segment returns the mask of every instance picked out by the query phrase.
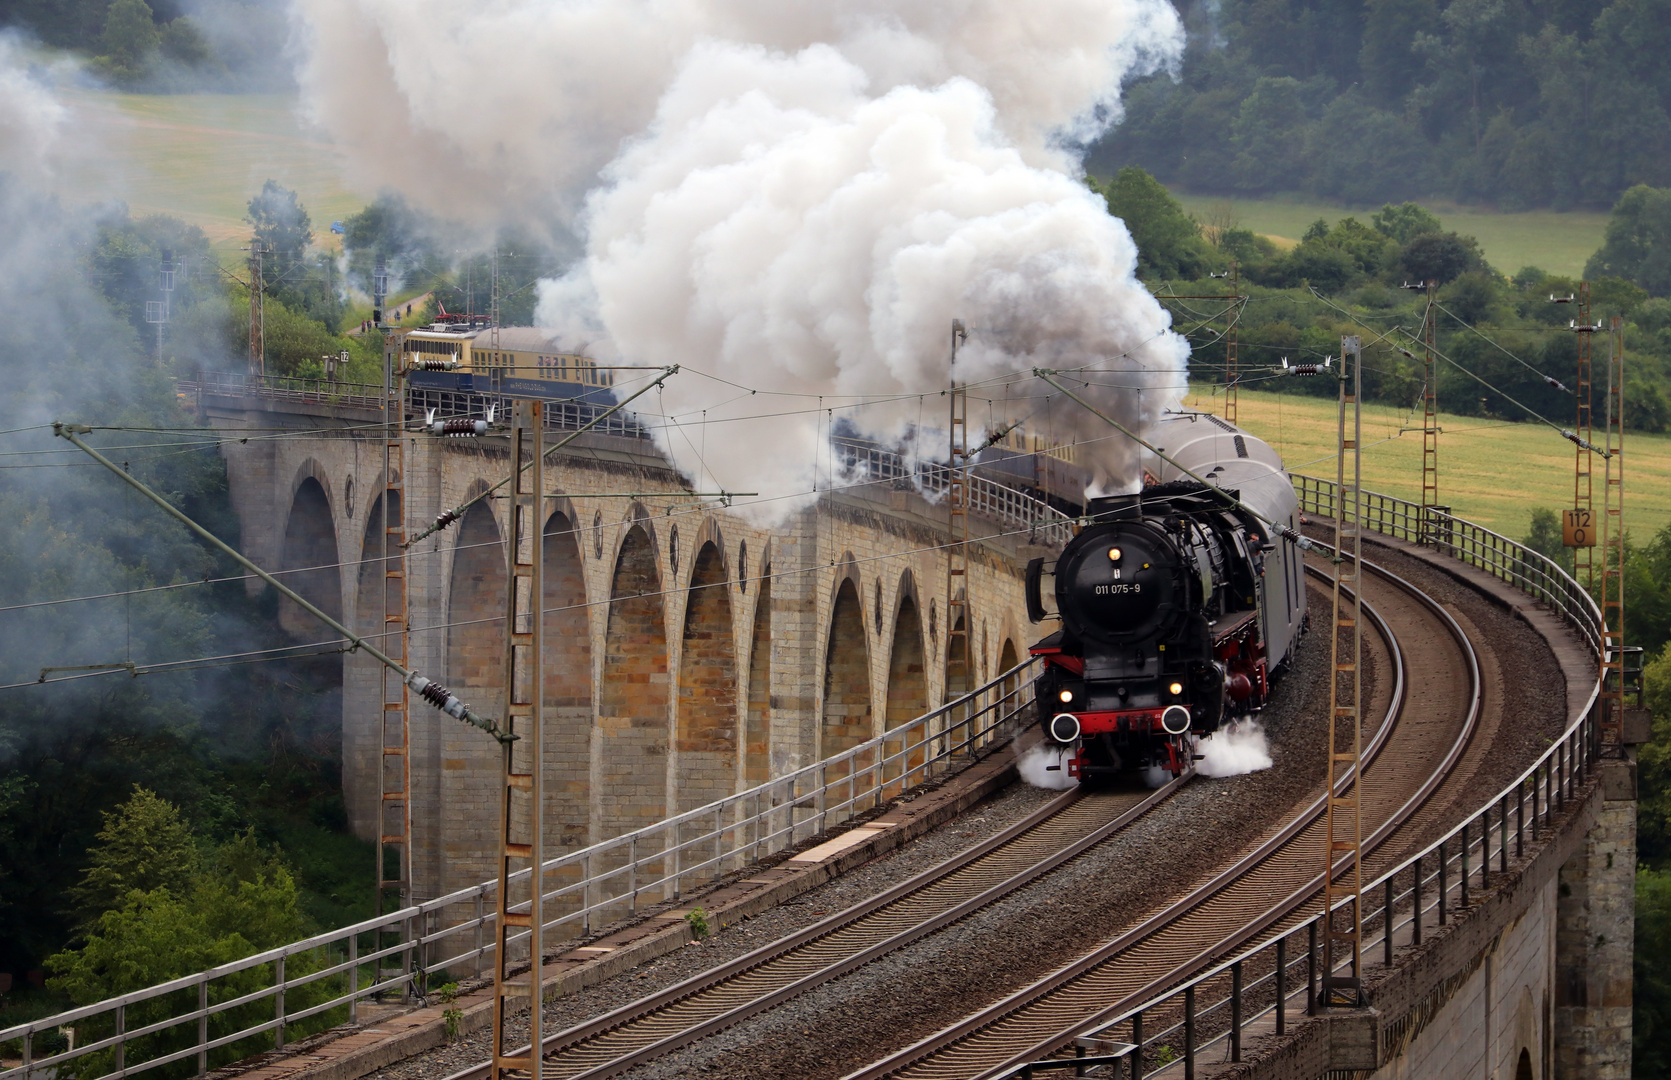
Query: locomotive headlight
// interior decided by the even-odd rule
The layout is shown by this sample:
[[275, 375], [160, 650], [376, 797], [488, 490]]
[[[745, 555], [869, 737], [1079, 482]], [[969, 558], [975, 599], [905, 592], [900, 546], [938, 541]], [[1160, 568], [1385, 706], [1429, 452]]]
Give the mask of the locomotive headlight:
[[1059, 700], [1065, 704], [1070, 703], [1074, 700], [1074, 695], [1072, 691], [1064, 688], [1059, 694]]
[[1122, 557], [1122, 553], [1120, 548], [1116, 547], [1111, 547], [1108, 552], [1108, 556], [1111, 561], [1118, 562]]
[[1169, 693], [1175, 696], [1181, 695], [1183, 691], [1183, 684], [1180, 682], [1172, 682], [1168, 687]]

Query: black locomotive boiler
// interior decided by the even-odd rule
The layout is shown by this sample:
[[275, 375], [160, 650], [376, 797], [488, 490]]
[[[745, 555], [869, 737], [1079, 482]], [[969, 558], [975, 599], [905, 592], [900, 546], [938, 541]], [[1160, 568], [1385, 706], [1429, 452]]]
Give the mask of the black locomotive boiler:
[[1034, 622], [1047, 618], [1042, 579], [1053, 576], [1054, 607], [1062, 628], [1031, 647], [1046, 662], [1036, 684], [1040, 721], [1047, 739], [1066, 753], [1069, 773], [1089, 783], [1123, 772], [1159, 768], [1177, 776], [1191, 759], [1197, 739], [1264, 707], [1273, 676], [1288, 665], [1305, 626], [1305, 594], [1299, 553], [1265, 524], [1267, 520], [1291, 530], [1298, 526], [1298, 504], [1279, 457], [1267, 444], [1212, 415], [1184, 413], [1153, 423], [1146, 434], [1167, 456], [1208, 481], [1204, 484], [1152, 454], [1145, 454], [1145, 486], [1135, 494], [1090, 500], [1082, 527], [1057, 558], [1052, 575], [1038, 559], [1027, 568], [1028, 605]]

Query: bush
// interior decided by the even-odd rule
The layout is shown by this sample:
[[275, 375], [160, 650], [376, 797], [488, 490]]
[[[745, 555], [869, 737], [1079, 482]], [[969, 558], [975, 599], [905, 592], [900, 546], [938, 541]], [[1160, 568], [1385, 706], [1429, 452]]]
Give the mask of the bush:
[[1125, 222], [1137, 247], [1139, 274], [1148, 277], [1195, 279], [1200, 277], [1216, 262], [1212, 249], [1201, 236], [1197, 223], [1187, 215], [1176, 199], [1148, 173], [1135, 167], [1127, 167], [1104, 185], [1093, 184], [1093, 188], [1103, 195], [1111, 214]]

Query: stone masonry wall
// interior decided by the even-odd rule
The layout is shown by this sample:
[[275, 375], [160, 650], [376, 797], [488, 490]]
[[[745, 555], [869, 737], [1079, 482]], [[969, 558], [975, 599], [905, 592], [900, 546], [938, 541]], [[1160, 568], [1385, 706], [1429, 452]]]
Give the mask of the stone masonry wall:
[[676, 751], [679, 763], [676, 806], [679, 811], [693, 809], [724, 797], [737, 789], [738, 676], [731, 601], [722, 554], [712, 541], [704, 544], [697, 557], [691, 581], [681, 645], [676, 714]]
[[[903, 671], [909, 684], [892, 692], [894, 723], [921, 690], [932, 705], [945, 694], [944, 508], [927, 505], [915, 492], [854, 488], [766, 524], [691, 500], [674, 474], [636, 441], [589, 436], [548, 460], [547, 477], [568, 536], [548, 552], [547, 619], [547, 835], [563, 849], [650, 822], [667, 812], [811, 763], [820, 757], [828, 661], [835, 657], [852, 739], [880, 735], [889, 719], [890, 684]], [[334, 434], [225, 444], [244, 550], [267, 567], [283, 565], [288, 509], [309, 479], [317, 481], [335, 537], [319, 564], [342, 563], [339, 609], [361, 631], [381, 631], [381, 578], [361, 560], [378, 549], [373, 511], [382, 488], [381, 434], [354, 415]], [[473, 705], [495, 712], [502, 670], [503, 508], [487, 499], [465, 521], [415, 544], [406, 554], [411, 666], [460, 690]], [[415, 895], [421, 899], [487, 879], [495, 837], [499, 758], [493, 741], [415, 701], [411, 709]], [[413, 435], [405, 439], [405, 522], [410, 534], [503, 476], [509, 462], [500, 440], [439, 440]], [[975, 538], [967, 580], [974, 678], [992, 673], [1004, 648], [1019, 656], [1039, 630], [1026, 624], [1019, 575], [1026, 556], [1013, 542]], [[354, 831], [370, 840], [375, 829], [381, 678], [377, 665], [358, 655], [348, 660], [343, 709], [344, 787]], [[228, 428], [290, 424], [311, 433], [335, 421], [315, 415], [232, 408], [221, 402], [209, 418]], [[707, 738], [682, 738], [679, 705], [698, 702], [722, 748], [699, 769]], [[678, 694], [685, 680], [724, 662], [729, 645], [731, 693]], [[713, 589], [690, 594], [695, 565], [709, 543], [722, 566]], [[915, 610], [920, 658], [894, 654], [910, 637], [895, 632], [906, 596]], [[852, 579], [839, 636], [833, 629], [840, 576]], [[623, 656], [635, 657], [634, 683], [613, 682]], [[494, 538], [490, 550], [464, 543], [462, 528]], [[622, 559], [633, 531], [641, 533], [624, 578]], [[660, 491], [669, 495], [633, 500], [613, 493]], [[716, 704], [735, 710], [728, 735]], [[642, 597], [628, 579], [659, 582]], [[642, 618], [613, 619], [623, 605]], [[683, 781], [701, 775], [701, 795]], [[832, 635], [848, 645], [831, 652]]]
[[1626, 1080], [1631, 1075], [1636, 817], [1633, 762], [1609, 762], [1603, 765], [1602, 802], [1595, 826], [1588, 831], [1583, 847], [1560, 870], [1556, 911], [1554, 991], [1554, 1076], [1562, 1080], [1581, 1077], [1602, 1080]]
[[609, 621], [602, 672], [598, 729], [602, 758], [598, 798], [597, 831], [600, 839], [628, 832], [656, 821], [667, 814], [666, 759], [669, 749], [668, 725], [669, 677], [661, 582], [651, 541], [643, 528], [633, 527], [621, 547], [609, 608]]

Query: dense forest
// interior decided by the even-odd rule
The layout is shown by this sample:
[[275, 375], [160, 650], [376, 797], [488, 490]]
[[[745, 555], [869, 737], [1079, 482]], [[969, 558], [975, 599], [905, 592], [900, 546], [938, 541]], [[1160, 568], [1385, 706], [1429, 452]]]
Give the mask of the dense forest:
[[1632, 185], [1671, 183], [1671, 6], [1661, 0], [1449, 0], [1183, 0], [1178, 4], [1190, 33], [1179, 71], [1159, 73], [1128, 88], [1125, 119], [1092, 153], [1093, 168], [1108, 174], [1129, 163], [1193, 191], [1243, 194], [1300, 191], [1361, 204], [1438, 197], [1503, 207], [1608, 207]]
[[[0, 174], [0, 222], [9, 240], [0, 253], [0, 302], [34, 316], [17, 326], [0, 364], [11, 389], [0, 488], [0, 683], [9, 687], [0, 726], [0, 968], [13, 984], [0, 998], [0, 1025], [168, 978], [370, 914], [371, 848], [349, 835], [340, 790], [340, 654], [293, 655], [296, 643], [276, 626], [271, 590], [250, 591], [237, 568], [127, 492], [115, 478], [51, 437], [50, 420], [84, 422], [115, 460], [228, 541], [239, 543], [218, 441], [177, 399], [173, 378], [238, 363], [244, 349], [246, 280], [222, 268], [202, 231], [169, 217], [132, 217], [122, 207], [72, 211]], [[365, 371], [380, 363], [381, 343], [338, 334], [345, 304], [295, 194], [270, 183], [249, 200], [250, 227], [275, 250], [267, 293], [268, 365], [280, 371], [317, 371], [321, 354], [347, 351]], [[166, 265], [174, 268], [171, 319], [161, 343], [146, 316]], [[58, 668], [103, 663], [106, 674]]]
[[92, 72], [118, 88], [150, 92], [228, 91], [277, 91], [295, 86], [286, 55], [289, 27], [284, 4], [275, 0], [107, 0], [0, 0], [0, 28], [11, 28], [37, 39], [47, 46], [70, 51], [86, 59]]
[[[1578, 292], [1579, 281], [1526, 266], [1507, 275], [1488, 263], [1474, 239], [1446, 229], [1440, 217], [1417, 203], [1387, 204], [1368, 215], [1316, 221], [1288, 251], [1240, 226], [1228, 204], [1217, 222], [1193, 219], [1156, 179], [1133, 165], [1105, 181], [1091, 180], [1138, 241], [1140, 275], [1157, 295], [1224, 293], [1228, 283], [1217, 277], [1236, 265], [1245, 299], [1233, 313], [1228, 306], [1172, 305], [1178, 326], [1192, 340], [1191, 379], [1211, 383], [1225, 379], [1225, 338], [1235, 314], [1243, 382], [1279, 392], [1334, 394], [1328, 381], [1274, 378], [1280, 360], [1317, 361], [1337, 353], [1342, 334], [1359, 334], [1366, 342], [1366, 393], [1373, 399], [1413, 408], [1423, 387], [1422, 363], [1412, 355], [1427, 304], [1424, 290], [1406, 287], [1431, 280], [1437, 284], [1439, 350], [1448, 359], [1440, 366], [1439, 393], [1446, 411], [1520, 421], [1554, 418], [1568, 425], [1576, 407], [1569, 382], [1578, 351], [1574, 305], [1549, 302]], [[1591, 320], [1625, 319], [1629, 426], [1658, 433], [1671, 425], [1671, 409], [1664, 388], [1671, 361], [1671, 297], [1660, 264], [1671, 252], [1671, 242], [1649, 244], [1650, 255], [1637, 250], [1657, 207], [1671, 192], [1636, 187], [1619, 202], [1604, 245], [1590, 263]]]
[[[340, 786], [340, 649], [302, 649], [276, 625], [277, 598], [268, 588], [251, 593], [234, 564], [196, 541], [72, 451], [52, 449], [49, 420], [94, 424], [94, 443], [224, 539], [239, 544], [218, 440], [175, 395], [173, 379], [242, 365], [247, 333], [248, 268], [212, 250], [202, 231], [167, 216], [133, 217], [122, 206], [72, 211], [0, 174], [0, 222], [10, 241], [0, 252], [0, 303], [37, 313], [0, 356], [14, 406], [0, 458], [10, 480], [0, 491], [0, 683], [11, 697], [0, 718], [0, 968], [0, 1026], [175, 977], [371, 914], [372, 850], [348, 833]], [[490, 254], [388, 193], [345, 221], [343, 258], [323, 250], [298, 193], [270, 180], [248, 198], [247, 220], [264, 256], [265, 368], [275, 374], [320, 379], [325, 355], [349, 357], [338, 378], [381, 383], [382, 335], [361, 332], [375, 265], [382, 258], [407, 325], [430, 320], [438, 309], [486, 311], [497, 264], [503, 315], [511, 324], [532, 322], [536, 280], [555, 271], [555, 256], [530, 235], [506, 229]], [[161, 339], [145, 314], [172, 267], [171, 318]], [[59, 669], [63, 665], [106, 660], [105, 673]], [[249, 1051], [237, 1043], [216, 1053], [217, 1062]], [[216, 1025], [252, 1022], [234, 1010]]]

